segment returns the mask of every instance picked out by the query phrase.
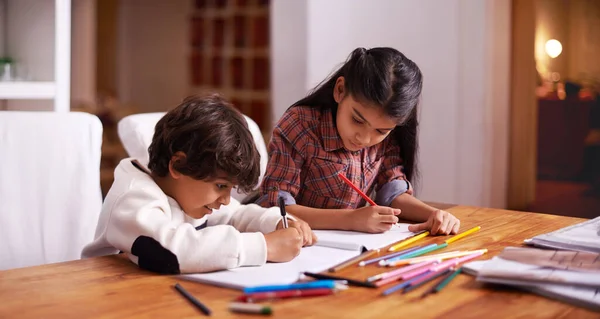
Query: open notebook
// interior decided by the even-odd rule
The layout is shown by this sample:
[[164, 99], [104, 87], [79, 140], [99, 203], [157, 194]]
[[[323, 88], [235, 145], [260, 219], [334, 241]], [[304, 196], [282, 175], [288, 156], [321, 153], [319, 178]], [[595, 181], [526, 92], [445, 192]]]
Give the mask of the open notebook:
[[540, 235], [525, 241], [526, 244], [549, 248], [573, 250], [600, 253], [600, 217], [581, 223], [560, 229], [556, 231]]
[[[294, 260], [284, 263], [271, 263], [258, 267], [245, 267], [209, 273], [179, 275], [180, 278], [228, 288], [237, 289], [261, 285], [287, 284], [295, 282], [299, 279], [302, 272], [320, 272], [360, 254], [363, 249], [375, 249], [384, 247], [413, 235], [408, 229], [408, 224], [397, 224], [390, 231], [379, 234], [370, 234], [348, 231], [318, 230], [314, 232], [322, 243], [327, 243], [326, 246], [315, 245], [311, 247], [304, 247], [299, 255]], [[354, 245], [356, 249], [349, 250]], [[334, 248], [335, 246], [344, 248]]]
[[[513, 287], [536, 294], [549, 298], [590, 309], [596, 311], [600, 311], [600, 289], [596, 288], [559, 285], [548, 283], [538, 283], [526, 286], [517, 284], [512, 284]], [[464, 264], [462, 267], [463, 272], [474, 276], [478, 276], [483, 268], [487, 267], [486, 263], [493, 262], [490, 260], [486, 260], [482, 261], [476, 261]]]

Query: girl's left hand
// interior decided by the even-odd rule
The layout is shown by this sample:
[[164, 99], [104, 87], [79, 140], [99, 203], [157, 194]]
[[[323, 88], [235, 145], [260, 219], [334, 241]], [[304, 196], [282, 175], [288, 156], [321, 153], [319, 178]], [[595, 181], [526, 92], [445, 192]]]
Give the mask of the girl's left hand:
[[431, 213], [427, 221], [419, 224], [409, 225], [408, 230], [412, 232], [416, 232], [424, 230], [429, 230], [431, 235], [443, 235], [454, 234], [458, 233], [460, 226], [460, 221], [456, 217], [449, 213], [443, 210], [437, 210]]

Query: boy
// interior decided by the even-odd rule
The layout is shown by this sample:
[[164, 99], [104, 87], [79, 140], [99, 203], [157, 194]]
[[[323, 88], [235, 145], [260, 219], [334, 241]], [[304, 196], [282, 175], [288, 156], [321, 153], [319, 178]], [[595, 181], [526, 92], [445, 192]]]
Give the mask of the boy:
[[237, 202], [230, 204], [230, 193], [235, 184], [244, 191], [251, 190], [258, 183], [260, 158], [244, 117], [218, 94], [205, 97], [190, 97], [177, 107], [169, 112], [157, 123], [149, 152], [148, 170], [134, 159], [123, 159], [115, 170], [115, 180], [104, 202], [96, 232], [95, 240], [83, 249], [82, 258], [126, 252], [131, 260], [142, 268], [157, 272], [170, 274], [204, 272], [247, 266], [263, 265], [266, 261], [281, 262], [289, 261], [298, 255], [302, 246], [312, 244], [314, 235], [306, 223], [290, 218], [289, 229], [282, 229], [280, 210], [276, 207], [267, 209], [254, 205], [241, 205]]

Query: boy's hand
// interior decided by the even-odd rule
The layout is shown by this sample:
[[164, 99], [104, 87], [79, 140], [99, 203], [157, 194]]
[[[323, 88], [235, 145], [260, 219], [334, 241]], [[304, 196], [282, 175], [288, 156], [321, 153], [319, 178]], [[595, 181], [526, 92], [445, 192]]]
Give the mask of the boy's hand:
[[419, 224], [410, 225], [408, 230], [412, 232], [416, 232], [424, 230], [429, 230], [432, 235], [436, 235], [441, 234], [445, 235], [458, 233], [460, 226], [460, 221], [456, 217], [449, 213], [443, 210], [437, 210], [432, 212], [430, 216], [426, 222]]
[[[295, 221], [293, 220], [288, 220], [288, 224], [289, 228], [295, 228], [301, 235], [303, 239], [303, 246], [311, 246], [317, 242], [317, 237], [307, 223], [299, 219]], [[277, 225], [276, 229], [281, 229], [284, 227], [281, 220]]]
[[381, 233], [390, 230], [393, 225], [399, 221], [397, 215], [401, 214], [401, 210], [383, 206], [367, 206], [355, 210], [351, 212], [349, 217], [351, 221], [350, 225], [352, 230], [370, 233]]
[[302, 247], [303, 240], [302, 237], [296, 228], [290, 228], [277, 230], [268, 234], [264, 235], [267, 247], [267, 260], [273, 262], [286, 262], [291, 260], [299, 254]]

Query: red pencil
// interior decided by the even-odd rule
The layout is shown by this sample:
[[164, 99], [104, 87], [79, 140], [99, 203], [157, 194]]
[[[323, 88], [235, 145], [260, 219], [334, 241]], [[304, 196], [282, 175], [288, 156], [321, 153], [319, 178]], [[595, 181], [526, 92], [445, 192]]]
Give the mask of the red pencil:
[[238, 297], [237, 300], [244, 302], [251, 302], [267, 300], [279, 299], [297, 297], [319, 296], [330, 295], [334, 293], [334, 289], [324, 288], [317, 288], [313, 289], [301, 289], [287, 290], [268, 292], [263, 292], [247, 294]]
[[352, 188], [361, 196], [372, 206], [377, 206], [377, 204], [372, 200], [364, 193], [357, 187], [345, 176], [341, 173], [339, 173], [338, 176], [347, 184]]

